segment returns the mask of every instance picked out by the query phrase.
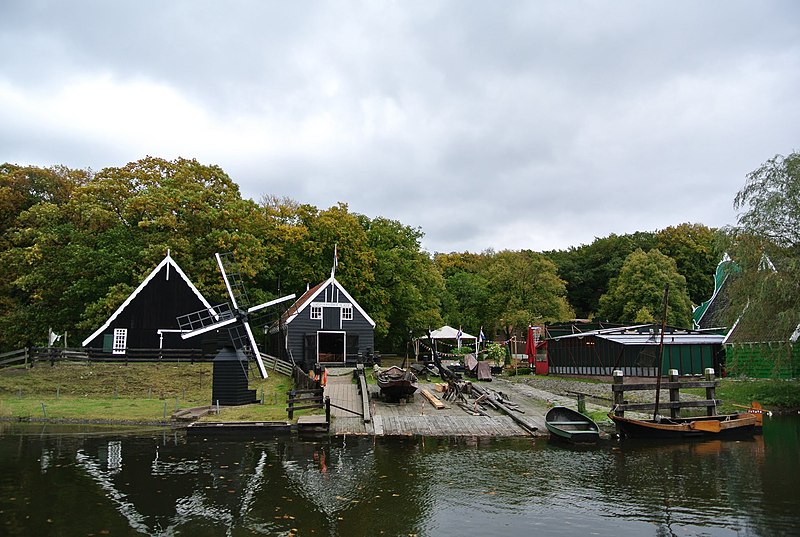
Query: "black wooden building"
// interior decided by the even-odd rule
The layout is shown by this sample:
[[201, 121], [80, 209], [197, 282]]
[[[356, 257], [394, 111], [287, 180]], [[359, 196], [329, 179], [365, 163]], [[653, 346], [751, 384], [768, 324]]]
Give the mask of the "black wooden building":
[[281, 357], [297, 364], [306, 371], [313, 369], [316, 364], [331, 365], [355, 364], [366, 356], [372, 357], [374, 349], [374, 334], [375, 322], [332, 275], [329, 279], [309, 289], [291, 306], [270, 331], [273, 336], [271, 349]]
[[167, 349], [199, 349], [202, 342], [191, 339], [183, 340], [176, 319], [180, 315], [195, 311], [212, 308], [210, 304], [196, 288], [171, 256], [167, 255], [108, 319], [105, 323], [83, 341], [82, 346], [89, 349], [92, 354], [119, 356], [134, 354], [141, 356], [148, 354], [158, 355], [159, 351]]
[[661, 340], [660, 333], [661, 327], [657, 323], [632, 326], [608, 328], [574, 333], [548, 339], [548, 357], [550, 374], [610, 376], [615, 369], [621, 369], [626, 376], [655, 377], [660, 366], [663, 375], [668, 375], [670, 369], [677, 369], [680, 375], [702, 375], [706, 368], [713, 368], [719, 374], [724, 363], [723, 335], [671, 327], [667, 327], [664, 334], [663, 360], [658, 352]]

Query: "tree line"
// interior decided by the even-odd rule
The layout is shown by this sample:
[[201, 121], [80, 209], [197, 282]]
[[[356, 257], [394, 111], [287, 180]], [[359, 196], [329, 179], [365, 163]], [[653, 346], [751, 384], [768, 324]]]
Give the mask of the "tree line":
[[[756, 232], [744, 226], [717, 231], [700, 224], [685, 223], [662, 230], [596, 238], [591, 244], [540, 253], [529, 250], [427, 254], [421, 247], [422, 230], [394, 220], [351, 212], [344, 202], [325, 209], [270, 195], [255, 201], [242, 197], [238, 186], [220, 167], [182, 158], [171, 160], [147, 157], [118, 168], [106, 168], [97, 172], [56, 166], [47, 168], [0, 164], [0, 350], [43, 343], [49, 329], [69, 332], [72, 345], [103, 323], [169, 250], [204, 296], [221, 303], [226, 295], [212, 255], [216, 252], [233, 252], [253, 301], [301, 292], [329, 277], [335, 244], [340, 252], [336, 276], [376, 322], [376, 347], [382, 351], [403, 350], [409, 337], [445, 323], [476, 333], [482, 328], [489, 338], [521, 334], [529, 324], [567, 321], [576, 317], [623, 322], [649, 322], [658, 319], [664, 283], [671, 283], [669, 324], [689, 327], [692, 306], [712, 296], [714, 270], [724, 248], [741, 249]], [[763, 194], [750, 189], [736, 200], [742, 205]]]

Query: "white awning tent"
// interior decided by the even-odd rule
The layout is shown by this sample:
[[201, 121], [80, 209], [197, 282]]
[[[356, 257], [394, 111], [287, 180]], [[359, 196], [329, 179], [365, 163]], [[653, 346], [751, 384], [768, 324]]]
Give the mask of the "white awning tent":
[[[454, 346], [458, 345], [458, 330], [448, 325], [446, 325], [438, 329], [431, 331], [431, 339], [438, 341], [445, 340], [451, 341]], [[428, 340], [428, 336], [426, 335], [414, 339], [415, 356], [418, 357], [420, 353], [420, 343], [427, 345]], [[462, 331], [461, 338], [461, 342], [471, 344], [477, 345], [478, 337], [469, 334]]]

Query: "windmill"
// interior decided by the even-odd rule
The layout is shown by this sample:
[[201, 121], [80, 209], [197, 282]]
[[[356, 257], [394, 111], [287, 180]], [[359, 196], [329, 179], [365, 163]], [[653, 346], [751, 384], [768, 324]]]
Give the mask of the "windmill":
[[[227, 328], [234, 347], [237, 351], [241, 351], [256, 362], [261, 378], [266, 379], [268, 375], [264, 365], [249, 321], [251, 314], [294, 298], [294, 294], [289, 295], [254, 306], [250, 307], [248, 297], [240, 275], [234, 268], [235, 264], [232, 255], [215, 253], [215, 257], [229, 296], [229, 303], [223, 303], [212, 308], [199, 311], [178, 317], [177, 321], [182, 332], [181, 337], [187, 339], [222, 328]], [[228, 267], [227, 272], [225, 267], [226, 263]]]

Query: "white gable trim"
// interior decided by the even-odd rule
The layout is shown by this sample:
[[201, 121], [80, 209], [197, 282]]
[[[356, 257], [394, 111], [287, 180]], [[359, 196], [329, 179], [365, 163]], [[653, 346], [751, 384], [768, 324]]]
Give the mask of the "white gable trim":
[[322, 293], [332, 284], [342, 293], [353, 307], [359, 311], [359, 312], [370, 325], [375, 328], [376, 324], [374, 320], [369, 316], [336, 279], [336, 278], [332, 276], [322, 284], [315, 293], [306, 298], [305, 302], [299, 306], [295, 312], [285, 321], [287, 325], [298, 315]]
[[108, 319], [102, 326], [82, 342], [82, 346], [86, 346], [91, 341], [103, 333], [122, 312], [155, 277], [166, 265], [169, 272], [170, 266], [180, 276], [206, 308], [212, 309], [211, 305], [202, 295], [168, 253], [166, 257], [151, 272], [131, 294]]

